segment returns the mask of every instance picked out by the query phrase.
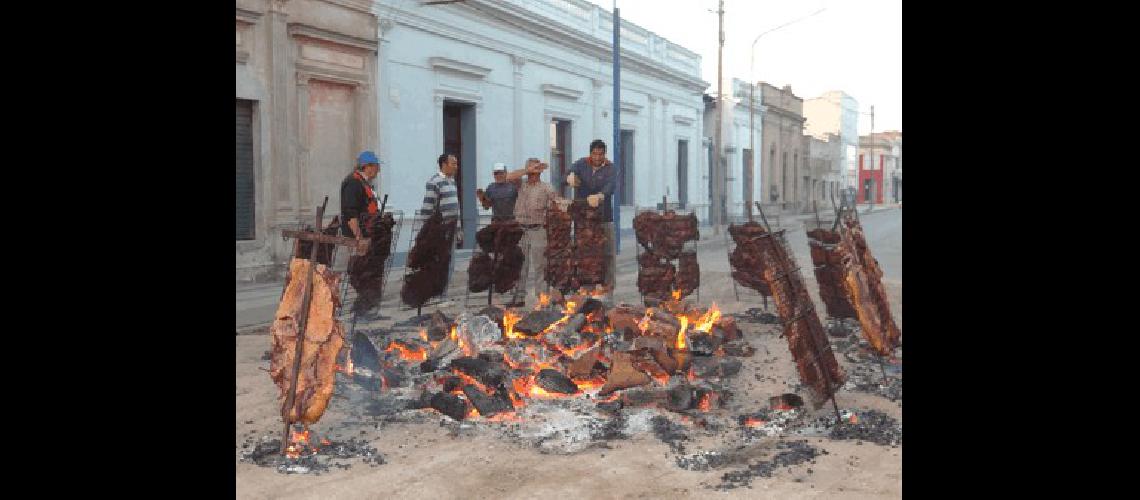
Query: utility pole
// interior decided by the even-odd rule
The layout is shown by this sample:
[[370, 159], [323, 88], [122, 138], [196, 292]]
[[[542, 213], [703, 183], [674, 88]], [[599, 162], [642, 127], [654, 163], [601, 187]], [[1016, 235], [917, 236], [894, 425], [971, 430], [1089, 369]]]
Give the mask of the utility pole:
[[725, 1], [719, 0], [718, 5], [719, 30], [718, 35], [717, 97], [716, 104], [716, 125], [713, 161], [713, 196], [710, 221], [714, 226], [714, 234], [720, 235], [720, 227], [724, 222], [724, 173], [721, 166], [722, 144], [722, 115], [724, 106], [722, 65], [723, 59], [723, 47], [725, 39], [723, 17], [724, 11], [723, 6]]

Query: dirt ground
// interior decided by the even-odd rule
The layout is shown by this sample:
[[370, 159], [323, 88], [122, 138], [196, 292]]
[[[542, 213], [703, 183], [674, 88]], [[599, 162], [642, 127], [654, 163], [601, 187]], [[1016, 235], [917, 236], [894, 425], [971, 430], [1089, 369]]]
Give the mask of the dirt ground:
[[[534, 447], [483, 433], [454, 433], [438, 422], [444, 418], [430, 410], [415, 410], [430, 415], [421, 422], [362, 424], [359, 438], [367, 439], [385, 458], [387, 463], [374, 467], [357, 462], [348, 470], [335, 470], [319, 476], [282, 474], [273, 469], [240, 462], [236, 464], [237, 498], [758, 498], [899, 498], [902, 490], [902, 447], [816, 437], [787, 436], [785, 440], [803, 440], [828, 452], [810, 462], [778, 469], [772, 477], [758, 477], [747, 487], [719, 491], [711, 488], [729, 468], [695, 472], [678, 467], [668, 445], [647, 432], [627, 439], [606, 441], [607, 448], [593, 448], [571, 455], [544, 454]], [[757, 354], [746, 359], [737, 381], [736, 393], [726, 408], [713, 411], [729, 417], [768, 407], [768, 397], [791, 391], [799, 380], [785, 340], [778, 337], [777, 326], [752, 323], [739, 323]], [[269, 363], [261, 358], [271, 345], [267, 333], [236, 337], [236, 435], [238, 455], [245, 438], [279, 433], [281, 428], [275, 400], [276, 390], [266, 371]], [[727, 315], [760, 306], [760, 296], [741, 292], [740, 301], [735, 298], [722, 238], [716, 235], [701, 242], [701, 306], [716, 302]], [[893, 402], [879, 395], [841, 390], [836, 397], [841, 410], [875, 409], [902, 421], [901, 401]], [[620, 261], [617, 300], [636, 304], [636, 266], [630, 251]], [[902, 326], [901, 281], [885, 279], [896, 321]], [[393, 317], [366, 326], [380, 329], [416, 314], [387, 306], [383, 312]], [[821, 310], [805, 246], [796, 258]], [[773, 437], [749, 445], [745, 452], [761, 455], [781, 438]], [[461, 311], [462, 300], [445, 310], [452, 317]], [[700, 439], [686, 445], [690, 453], [702, 449]], [[811, 415], [832, 414], [829, 402]], [[837, 355], [845, 369], [850, 364]], [[453, 290], [465, 284], [458, 279]], [[457, 279], [466, 274], [457, 268]]]

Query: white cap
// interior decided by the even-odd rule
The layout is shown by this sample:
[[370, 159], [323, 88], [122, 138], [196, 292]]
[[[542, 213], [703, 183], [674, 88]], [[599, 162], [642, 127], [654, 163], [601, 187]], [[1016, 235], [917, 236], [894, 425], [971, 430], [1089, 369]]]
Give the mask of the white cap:
[[501, 162], [496, 162], [493, 166], [493, 172], [498, 172], [502, 171], [503, 172], [507, 171], [507, 167], [505, 163]]

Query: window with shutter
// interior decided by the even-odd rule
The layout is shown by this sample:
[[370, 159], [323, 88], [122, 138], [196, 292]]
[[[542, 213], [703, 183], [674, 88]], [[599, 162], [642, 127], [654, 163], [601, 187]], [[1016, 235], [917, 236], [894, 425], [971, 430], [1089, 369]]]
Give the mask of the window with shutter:
[[255, 238], [254, 229], [255, 190], [254, 184], [252, 127], [253, 101], [238, 99], [236, 103], [236, 196], [235, 200], [236, 224], [236, 240], [251, 240]]

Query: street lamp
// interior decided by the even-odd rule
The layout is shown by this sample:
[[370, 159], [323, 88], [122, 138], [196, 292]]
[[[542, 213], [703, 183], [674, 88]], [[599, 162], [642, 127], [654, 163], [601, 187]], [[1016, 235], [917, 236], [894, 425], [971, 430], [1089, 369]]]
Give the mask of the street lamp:
[[749, 123], [750, 146], [751, 154], [749, 159], [748, 172], [747, 176], [749, 184], [747, 188], [745, 199], [746, 214], [750, 221], [752, 217], [752, 211], [754, 182], [754, 165], [757, 154], [754, 144], [754, 118], [755, 100], [754, 93], [756, 85], [755, 75], [754, 77], [755, 48], [757, 43], [762, 36], [818, 14], [828, 9], [824, 7], [806, 16], [794, 20], [763, 32], [756, 36], [752, 42], [750, 50], [750, 72]]

